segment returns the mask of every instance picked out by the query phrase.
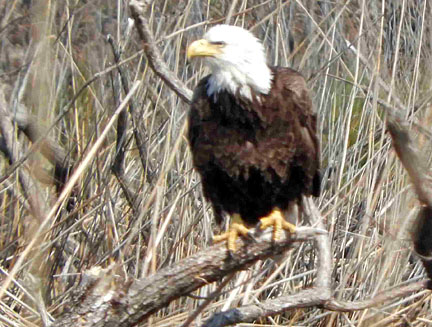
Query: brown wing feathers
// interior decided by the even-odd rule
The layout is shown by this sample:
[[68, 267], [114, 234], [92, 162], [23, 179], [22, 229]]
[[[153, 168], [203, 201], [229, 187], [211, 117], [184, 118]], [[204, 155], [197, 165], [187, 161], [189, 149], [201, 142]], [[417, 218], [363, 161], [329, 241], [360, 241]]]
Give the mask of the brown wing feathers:
[[302, 195], [319, 195], [319, 148], [316, 133], [316, 118], [304, 79], [299, 73], [287, 68], [273, 68], [273, 90], [267, 95], [262, 95], [251, 102], [226, 92], [221, 92], [215, 97], [207, 97], [207, 77], [201, 81], [195, 91], [189, 118], [189, 136], [194, 165], [201, 176], [205, 196], [211, 201], [217, 213], [226, 212], [230, 214], [240, 213], [243, 219], [252, 224], [275, 207], [286, 208], [290, 202]]

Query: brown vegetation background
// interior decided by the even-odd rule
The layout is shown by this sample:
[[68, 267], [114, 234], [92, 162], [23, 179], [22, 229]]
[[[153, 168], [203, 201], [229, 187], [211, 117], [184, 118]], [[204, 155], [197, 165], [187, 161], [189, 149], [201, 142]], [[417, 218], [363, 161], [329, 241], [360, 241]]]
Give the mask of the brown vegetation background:
[[[9, 0], [0, 2], [0, 149], [2, 153], [0, 164], [0, 322], [7, 326], [42, 326], [69, 310], [85, 271], [95, 267], [112, 267], [111, 274], [129, 282], [143, 280], [210, 246], [213, 234], [217, 232], [209, 205], [203, 200], [198, 177], [192, 168], [185, 132], [188, 104], [152, 70], [131, 16], [128, 1], [80, 0]], [[185, 51], [188, 44], [201, 36], [212, 24], [228, 22], [251, 30], [266, 45], [269, 64], [289, 66], [301, 71], [307, 79], [319, 117], [323, 175], [322, 195], [316, 202], [330, 237], [333, 261], [331, 279], [334, 299], [342, 301], [359, 301], [373, 298], [382, 291], [425, 279], [422, 262], [413, 254], [410, 235], [419, 209], [417, 197], [392, 145], [392, 140], [386, 129], [387, 113], [395, 111], [404, 122], [425, 168], [430, 167], [431, 147], [432, 7], [428, 1], [382, 0], [325, 1], [307, 0], [286, 1], [226, 0], [196, 1], [148, 0], [145, 13], [155, 46], [172, 73], [191, 90], [205, 73], [204, 68], [187, 63]], [[304, 242], [282, 255], [257, 261], [247, 269], [236, 273], [224, 284], [221, 293], [206, 305], [192, 322], [198, 327], [214, 313], [261, 302], [309, 288], [316, 277], [316, 248], [313, 242]], [[314, 306], [292, 310], [256, 320], [255, 326], [426, 326], [432, 323], [430, 292], [420, 288], [364, 310], [335, 312]], [[216, 281], [174, 301], [138, 324], [142, 326], [178, 326], [221, 285]], [[426, 172], [424, 183], [429, 186], [431, 176]]]

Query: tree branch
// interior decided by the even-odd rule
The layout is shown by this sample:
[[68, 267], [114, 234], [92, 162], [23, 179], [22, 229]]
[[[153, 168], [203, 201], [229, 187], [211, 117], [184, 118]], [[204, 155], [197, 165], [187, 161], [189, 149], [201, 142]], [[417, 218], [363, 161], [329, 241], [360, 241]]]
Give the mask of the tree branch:
[[322, 292], [323, 288], [315, 288], [304, 290], [292, 295], [283, 296], [255, 305], [250, 305], [214, 314], [202, 327], [220, 327], [232, 325], [241, 322], [250, 322], [262, 317], [280, 314], [287, 311], [300, 308], [315, 307], [320, 307], [324, 309], [335, 311], [346, 312], [362, 310], [376, 306], [382, 303], [390, 301], [400, 297], [404, 297], [427, 288], [427, 281], [421, 281], [393, 287], [392, 289], [381, 292], [372, 298], [367, 300], [348, 302], [350, 301], [339, 301], [333, 298], [328, 298], [326, 294]]
[[[315, 243], [317, 250], [318, 254], [317, 277], [315, 284], [316, 284], [316, 287], [320, 288], [327, 297], [331, 297], [331, 278], [333, 266], [332, 264], [333, 260], [330, 239], [327, 233], [324, 235], [317, 235], [315, 238]], [[323, 218], [315, 204], [311, 198], [303, 197], [303, 201], [302, 206], [304, 213], [309, 218], [310, 224], [324, 230], [328, 230], [324, 227]]]
[[250, 322], [259, 318], [278, 314], [297, 308], [302, 308], [321, 305], [325, 303], [329, 299], [319, 291], [319, 289], [313, 288], [311, 289], [303, 290], [295, 294], [287, 296], [283, 296], [257, 304], [244, 306], [239, 308], [227, 310], [227, 311], [214, 314], [202, 327], [219, 327], [232, 325], [241, 322]]
[[[300, 227], [295, 234], [284, 235], [276, 244], [272, 240], [272, 230], [266, 231], [258, 238], [258, 242], [246, 242], [239, 240], [238, 249], [232, 257], [227, 253], [226, 244], [216, 245], [208, 248], [171, 266], [158, 271], [155, 275], [128, 284], [123, 282], [107, 283], [105, 279], [113, 279], [111, 270], [100, 270], [97, 277], [83, 289], [80, 293], [75, 295], [72, 302], [76, 304], [70, 306], [75, 311], [65, 314], [56, 321], [52, 326], [75, 326], [78, 322], [80, 326], [134, 326], [158, 310], [168, 305], [171, 301], [188, 294], [209, 283], [220, 280], [233, 272], [245, 269], [258, 260], [282, 254], [291, 247], [294, 242], [302, 242], [313, 239], [316, 235], [327, 234], [324, 230], [306, 227]], [[89, 278], [85, 278], [86, 283]]]
[[321, 292], [321, 288], [315, 288], [304, 290], [292, 295], [278, 297], [277, 299], [266, 301], [257, 305], [250, 305], [215, 314], [203, 327], [219, 327], [232, 325], [239, 322], [246, 322], [255, 320], [260, 317], [279, 314], [286, 311], [294, 309], [318, 306], [328, 310], [346, 312], [362, 310], [376, 306], [382, 303], [420, 291], [426, 288], [427, 281], [420, 281], [400, 286], [393, 287], [392, 289], [381, 292], [372, 298], [367, 300], [350, 302], [346, 301], [340, 301], [333, 299], [329, 299]]
[[172, 72], [165, 63], [159, 50], [156, 46], [154, 39], [149, 27], [147, 19], [144, 14], [146, 8], [145, 4], [137, 0], [130, 0], [129, 6], [131, 10], [131, 14], [134, 20], [139, 36], [143, 43], [143, 47], [150, 66], [157, 75], [184, 101], [189, 104], [191, 103], [193, 92], [179, 79]]
[[[426, 286], [427, 282], [423, 281], [402, 286], [383, 292], [368, 300], [353, 302], [344, 302], [335, 300], [332, 296], [331, 280], [332, 266], [332, 256], [330, 240], [327, 234], [321, 234], [314, 237], [318, 254], [317, 277], [313, 288], [301, 291], [297, 294], [284, 296], [257, 304], [249, 305], [215, 314], [203, 325], [207, 327], [216, 327], [254, 320], [263, 317], [282, 313], [295, 308], [318, 306], [331, 310], [340, 311], [351, 311], [364, 309], [392, 299], [418, 291]], [[220, 267], [213, 266], [214, 271], [209, 275], [197, 268], [198, 261], [205, 266], [211, 266], [212, 262], [201, 256], [186, 259], [171, 269], [168, 268], [160, 272], [154, 277], [128, 289], [127, 296], [134, 303], [141, 303], [136, 309], [132, 303], [128, 316], [112, 322], [125, 326], [138, 323], [158, 307], [162, 307], [174, 298], [169, 298], [171, 286], [160, 289], [158, 287], [158, 281], [152, 278], [162, 278], [170, 281], [170, 286], [175, 275], [181, 279], [176, 286], [178, 296], [185, 295], [209, 282], [219, 279], [236, 270], [228, 269], [224, 266], [230, 262], [217, 257], [212, 259], [220, 263]], [[144, 44], [144, 50], [150, 65], [157, 75], [186, 102], [190, 104], [192, 93], [169, 69], [156, 46], [147, 21], [144, 14], [146, 8], [144, 4], [136, 0], [130, 0], [130, 7], [140, 37]], [[310, 218], [312, 225], [322, 228], [322, 219], [318, 210], [311, 201], [303, 201], [303, 210]], [[430, 203], [430, 190], [419, 187], [420, 193], [419, 197], [423, 203]], [[151, 289], [151, 293], [163, 294], [163, 300], [153, 298], [149, 299], [148, 293]], [[265, 249], [256, 249], [257, 253], [266, 257]], [[424, 180], [424, 175], [414, 176], [419, 181]], [[245, 250], [243, 246], [237, 255], [242, 256]], [[252, 263], [239, 260], [246, 266]], [[185, 281], [182, 276], [194, 277]], [[277, 252], [272, 251], [270, 255], [275, 256]], [[252, 249], [248, 246], [247, 253]], [[405, 159], [410, 160], [410, 154]], [[213, 247], [207, 250], [215, 251]], [[411, 162], [414, 166], [417, 161]], [[154, 301], [158, 304], [149, 304]], [[204, 278], [205, 282], [200, 279]]]

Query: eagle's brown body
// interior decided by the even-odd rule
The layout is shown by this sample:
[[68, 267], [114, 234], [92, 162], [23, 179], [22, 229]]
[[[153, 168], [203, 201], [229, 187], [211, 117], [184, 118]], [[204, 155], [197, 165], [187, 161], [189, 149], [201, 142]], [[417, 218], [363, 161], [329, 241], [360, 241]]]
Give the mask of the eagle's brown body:
[[252, 100], [243, 99], [239, 94], [233, 95], [225, 90], [209, 97], [207, 93], [209, 75], [202, 79], [195, 90], [189, 118], [189, 138], [194, 165], [201, 176], [203, 189], [206, 198], [212, 203], [216, 216], [219, 221], [223, 213], [231, 214], [240, 214], [241, 218], [249, 225], [255, 224], [275, 208], [286, 209], [291, 202], [299, 199], [301, 195], [319, 196], [319, 144], [316, 134], [316, 126], [317, 120], [304, 79], [298, 72], [288, 68], [277, 67], [272, 69], [273, 76], [270, 94], [256, 96], [252, 93]]

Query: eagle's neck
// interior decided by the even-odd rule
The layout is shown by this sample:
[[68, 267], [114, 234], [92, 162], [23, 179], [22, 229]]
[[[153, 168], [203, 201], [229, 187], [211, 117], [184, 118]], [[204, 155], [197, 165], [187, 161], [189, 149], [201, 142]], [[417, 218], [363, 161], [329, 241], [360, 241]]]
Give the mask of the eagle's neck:
[[268, 94], [270, 91], [272, 80], [272, 74], [271, 70], [266, 63], [261, 63], [259, 64], [246, 62], [234, 65], [228, 64], [224, 66], [211, 67], [213, 71], [208, 80], [207, 95], [210, 97], [217, 97], [221, 91], [226, 91], [234, 95], [239, 95], [248, 100], [252, 101], [253, 94], [259, 95]]

